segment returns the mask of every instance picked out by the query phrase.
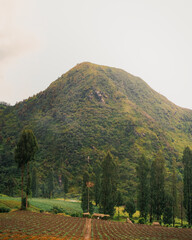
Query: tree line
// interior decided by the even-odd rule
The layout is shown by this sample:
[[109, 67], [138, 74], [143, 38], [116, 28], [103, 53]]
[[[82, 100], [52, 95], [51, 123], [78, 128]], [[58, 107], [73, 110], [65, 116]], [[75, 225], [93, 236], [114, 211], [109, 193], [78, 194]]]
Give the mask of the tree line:
[[[162, 221], [166, 224], [175, 224], [175, 219], [178, 214], [179, 216], [178, 201], [178, 191], [180, 190], [177, 185], [177, 176], [176, 161], [174, 158], [172, 161], [169, 183], [166, 183], [166, 168], [165, 159], [160, 151], [150, 165], [148, 159], [143, 155], [139, 158], [138, 158], [136, 170], [137, 176], [137, 194], [136, 198], [132, 197], [126, 200], [118, 187], [120, 179], [118, 177], [118, 163], [113, 158], [109, 151], [102, 162], [96, 161], [94, 169], [88, 164], [83, 174], [82, 197], [81, 205], [84, 212], [93, 212], [93, 201], [99, 208], [99, 212], [113, 216], [115, 212], [115, 208], [124, 205], [124, 211], [128, 212], [131, 219], [137, 208], [140, 213], [140, 218], [143, 218], [144, 222], [148, 221], [152, 222], [155, 220]], [[192, 152], [187, 146], [183, 153], [182, 162], [184, 167], [182, 192], [181, 195], [183, 197], [180, 202], [181, 219], [183, 217], [183, 206], [184, 206], [189, 226], [192, 224]], [[91, 181], [93, 184], [89, 185]]]
[[[136, 170], [137, 176], [137, 196], [127, 199], [125, 199], [119, 187], [118, 168], [118, 162], [109, 151], [102, 161], [96, 160], [93, 166], [88, 162], [83, 174], [81, 205], [84, 212], [94, 212], [93, 202], [98, 207], [100, 212], [106, 214], [113, 216], [115, 212], [115, 208], [124, 205], [126, 210], [131, 218], [137, 207], [140, 212], [140, 217], [151, 222], [154, 220], [163, 221], [168, 224], [174, 224], [176, 215], [178, 215], [178, 191], [180, 191], [182, 199], [180, 201], [180, 216], [183, 217], [184, 213], [182, 210], [184, 205], [187, 220], [190, 226], [192, 223], [192, 152], [189, 147], [186, 147], [183, 153], [182, 161], [183, 165], [183, 184], [182, 188], [179, 188], [177, 182], [177, 177], [176, 160], [172, 159], [171, 173], [171, 177], [169, 180], [169, 184], [165, 183], [166, 179], [166, 167], [165, 160], [161, 152], [158, 153], [153, 161], [149, 164], [150, 161], [143, 155], [139, 158], [138, 158]], [[32, 168], [32, 179], [30, 176], [30, 164], [34, 159], [35, 154], [38, 149], [37, 141], [32, 131], [33, 130], [25, 129], [22, 133], [17, 144], [15, 151], [15, 160], [21, 170], [21, 208], [27, 208], [28, 201], [27, 199], [32, 189], [32, 197], [38, 197], [37, 178], [37, 172], [36, 168]], [[47, 178], [47, 185], [42, 187], [43, 196], [50, 198], [54, 196], [54, 178], [53, 169], [50, 169]], [[60, 174], [59, 182], [63, 184], [64, 199], [68, 190], [68, 179], [66, 174]]]

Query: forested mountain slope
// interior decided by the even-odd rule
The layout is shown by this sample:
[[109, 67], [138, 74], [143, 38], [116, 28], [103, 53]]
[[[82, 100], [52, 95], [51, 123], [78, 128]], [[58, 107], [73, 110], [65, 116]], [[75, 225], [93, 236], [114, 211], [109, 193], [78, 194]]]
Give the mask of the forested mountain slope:
[[173, 157], [179, 158], [186, 145], [192, 147], [192, 111], [190, 110], [181, 108], [172, 103], [149, 87], [143, 80], [119, 69], [94, 64], [86, 62], [79, 64], [56, 80], [44, 91], [36, 95], [13, 106], [0, 105], [0, 162], [1, 166], [0, 173], [0, 191], [4, 192], [8, 191], [6, 187], [9, 181], [14, 183], [17, 179], [18, 171], [14, 161], [14, 149], [21, 131], [24, 127], [31, 128], [36, 136], [39, 146], [39, 150], [36, 156], [36, 165], [39, 171], [40, 184], [45, 181], [50, 167], [54, 169], [56, 183], [64, 170], [69, 177], [72, 186], [80, 186], [82, 175], [82, 169], [86, 165], [88, 156], [92, 165], [98, 158], [100, 161], [108, 150], [118, 159], [119, 165], [120, 178], [123, 182], [123, 187], [126, 192], [130, 190], [126, 184], [134, 185], [135, 166], [138, 156], [144, 154], [150, 161], [159, 150], [162, 150], [168, 165]]

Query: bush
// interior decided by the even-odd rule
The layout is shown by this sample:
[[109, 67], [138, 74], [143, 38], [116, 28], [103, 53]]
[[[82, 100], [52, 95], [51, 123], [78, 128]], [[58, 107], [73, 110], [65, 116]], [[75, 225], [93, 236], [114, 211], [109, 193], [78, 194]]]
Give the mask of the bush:
[[41, 209], [40, 208], [40, 213], [43, 213], [45, 211]]
[[0, 213], [3, 213], [8, 212], [12, 209], [4, 207], [0, 207]]
[[82, 217], [82, 213], [73, 213], [69, 215], [72, 217]]
[[64, 213], [64, 212], [63, 208], [57, 206], [53, 206], [53, 208], [49, 211], [56, 214], [59, 213]]
[[141, 217], [140, 219], [139, 217], [138, 223], [141, 224], [145, 224], [145, 218]]

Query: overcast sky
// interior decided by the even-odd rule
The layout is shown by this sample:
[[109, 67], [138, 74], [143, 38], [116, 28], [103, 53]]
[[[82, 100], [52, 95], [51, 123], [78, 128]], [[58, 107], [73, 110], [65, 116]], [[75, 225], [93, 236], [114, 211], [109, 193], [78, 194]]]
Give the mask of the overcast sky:
[[98, 64], [121, 68], [130, 73], [140, 77], [154, 89], [176, 104], [180, 106], [192, 109], [192, 0], [186, 0], [0, 0], [0, 100], [13, 104], [29, 97], [47, 88], [49, 84], [78, 63], [86, 61]]

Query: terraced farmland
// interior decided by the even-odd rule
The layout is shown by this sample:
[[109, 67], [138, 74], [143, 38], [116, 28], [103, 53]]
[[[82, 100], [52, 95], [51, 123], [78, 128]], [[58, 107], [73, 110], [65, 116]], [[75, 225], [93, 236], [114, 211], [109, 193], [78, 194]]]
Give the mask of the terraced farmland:
[[100, 220], [95, 220], [73, 217], [65, 217], [61, 215], [38, 213], [27, 211], [14, 211], [16, 212], [4, 213], [0, 213], [0, 239], [15, 239], [13, 240], [22, 239], [68, 239], [72, 240], [76, 239], [103, 240], [147, 240], [192, 240], [192, 229], [171, 228], [148, 226], [146, 225], [132, 224]]

